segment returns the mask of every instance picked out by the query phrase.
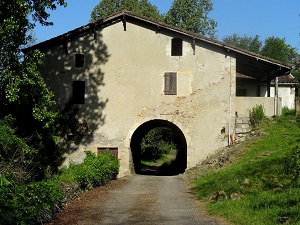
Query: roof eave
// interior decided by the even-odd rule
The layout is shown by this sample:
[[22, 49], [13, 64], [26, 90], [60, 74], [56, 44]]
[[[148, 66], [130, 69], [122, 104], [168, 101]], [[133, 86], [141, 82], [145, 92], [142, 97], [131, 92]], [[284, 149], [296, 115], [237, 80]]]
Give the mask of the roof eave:
[[213, 39], [208, 38], [199, 34], [194, 33], [172, 26], [168, 25], [164, 23], [148, 19], [148, 18], [141, 16], [125, 10], [123, 10], [107, 17], [77, 28], [66, 33], [45, 41], [22, 50], [25, 53], [33, 49], [39, 49], [49, 45], [53, 43], [62, 42], [68, 40], [77, 35], [99, 26], [109, 25], [114, 21], [119, 21], [125, 18], [123, 16], [129, 17], [166, 29], [183, 35], [188, 36], [201, 41], [224, 48], [228, 51], [232, 51], [239, 54], [249, 57], [284, 68], [289, 71], [292, 69], [292, 66], [269, 58], [261, 56], [257, 54], [236, 47]]

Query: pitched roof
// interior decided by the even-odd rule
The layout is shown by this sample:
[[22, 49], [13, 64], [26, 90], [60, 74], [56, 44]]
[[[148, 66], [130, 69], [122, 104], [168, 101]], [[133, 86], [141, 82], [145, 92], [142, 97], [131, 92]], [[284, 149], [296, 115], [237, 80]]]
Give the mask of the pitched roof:
[[236, 73], [236, 77], [238, 78], [245, 79], [254, 80], [255, 78], [244, 74], [238, 73]]
[[[285, 84], [296, 84], [300, 82], [291, 74], [288, 75], [283, 75], [278, 77], [278, 83]], [[252, 81], [256, 79], [255, 78], [242, 74], [238, 73], [237, 72], [236, 77], [242, 80]], [[275, 83], [275, 82], [273, 79], [271, 83]]]
[[[58, 36], [32, 46], [23, 50], [25, 53], [33, 49], [42, 49], [50, 46], [57, 43], [62, 43], [69, 40], [78, 35], [91, 31], [93, 31], [97, 28], [103, 28], [122, 21], [137, 21], [142, 22], [156, 26], [159, 29], [166, 29], [183, 35], [188, 36], [196, 40], [202, 41], [210, 44], [224, 48], [224, 50], [228, 52], [232, 51], [237, 54], [237, 58], [244, 62], [237, 66], [237, 70], [240, 70], [241, 73], [246, 74], [245, 68], [254, 67], [258, 66], [262, 72], [270, 71], [276, 67], [280, 68], [283, 71], [280, 73], [288, 73], [291, 69], [291, 65], [254, 53], [214, 39], [208, 38], [204, 36], [166, 24], [162, 22], [152, 20], [129, 11], [123, 10], [107, 17], [88, 24], [80, 27]], [[253, 70], [248, 73], [254, 74], [258, 70]]]
[[292, 84], [297, 84], [298, 82], [298, 80], [291, 74], [287, 75], [280, 76], [278, 77], [278, 81], [279, 83]]

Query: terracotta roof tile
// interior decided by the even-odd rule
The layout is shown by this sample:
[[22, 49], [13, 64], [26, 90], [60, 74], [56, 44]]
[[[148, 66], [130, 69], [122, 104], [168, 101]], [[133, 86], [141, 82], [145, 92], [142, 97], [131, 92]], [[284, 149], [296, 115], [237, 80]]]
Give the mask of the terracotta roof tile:
[[278, 82], [281, 83], [298, 83], [298, 81], [293, 75], [289, 74], [290, 75], [286, 75], [280, 76], [278, 78]]
[[237, 73], [236, 76], [237, 78], [248, 79], [257, 79], [255, 78], [244, 74], [238, 73]]
[[[300, 82], [291, 74], [287, 75], [283, 75], [278, 77], [278, 82], [281, 83], [289, 83], [293, 84], [298, 83]], [[256, 79], [256, 78], [246, 75], [239, 73], [238, 74], [237, 72], [236, 77], [242, 79], [247, 79], [251, 80]], [[275, 83], [275, 79], [274, 81], [273, 79], [271, 83]]]

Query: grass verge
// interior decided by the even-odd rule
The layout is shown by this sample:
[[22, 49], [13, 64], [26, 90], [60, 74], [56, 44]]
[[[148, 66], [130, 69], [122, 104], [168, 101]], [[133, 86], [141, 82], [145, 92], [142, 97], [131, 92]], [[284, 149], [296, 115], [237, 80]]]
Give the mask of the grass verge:
[[299, 152], [294, 149], [300, 149], [300, 123], [295, 121], [294, 117], [289, 116], [274, 119], [274, 121], [263, 125], [261, 129], [263, 135], [243, 147], [239, 154], [232, 153], [235, 158], [234, 162], [222, 167], [215, 167], [211, 172], [203, 174], [198, 174], [197, 178], [192, 182], [193, 190], [199, 199], [207, 203], [206, 205], [209, 212], [226, 218], [234, 224], [253, 225], [270, 224], [300, 224], [300, 196], [299, 173], [300, 162], [299, 157]]

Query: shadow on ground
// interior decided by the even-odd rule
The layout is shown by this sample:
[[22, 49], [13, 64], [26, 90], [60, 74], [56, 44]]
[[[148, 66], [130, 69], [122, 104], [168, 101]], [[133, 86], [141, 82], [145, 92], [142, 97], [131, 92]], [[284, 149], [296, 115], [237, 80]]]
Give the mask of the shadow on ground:
[[172, 176], [180, 174], [176, 166], [176, 163], [164, 164], [160, 165], [158, 164], [150, 165], [146, 165], [142, 163], [140, 172], [139, 174], [143, 175], [147, 175], [164, 176]]

